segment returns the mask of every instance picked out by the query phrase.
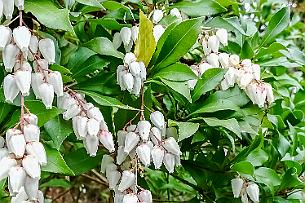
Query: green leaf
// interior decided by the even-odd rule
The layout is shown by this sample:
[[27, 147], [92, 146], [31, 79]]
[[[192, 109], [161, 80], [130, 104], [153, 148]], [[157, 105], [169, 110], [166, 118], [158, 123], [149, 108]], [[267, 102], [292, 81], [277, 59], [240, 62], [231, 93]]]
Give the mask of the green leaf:
[[272, 192], [273, 194], [273, 188], [281, 184], [281, 180], [277, 173], [272, 169], [265, 167], [261, 167], [257, 169], [256, 169], [254, 173], [255, 177], [257, 182], [262, 183], [268, 186], [269, 188]]
[[157, 78], [157, 77], [168, 80], [175, 81], [187, 81], [193, 79], [197, 79], [197, 77], [191, 69], [187, 65], [180, 63], [176, 63], [164, 68], [163, 68], [155, 74], [152, 78]]
[[73, 28], [69, 19], [69, 10], [67, 9], [59, 9], [52, 1], [46, 0], [26, 0], [25, 3], [25, 11], [26, 13], [31, 12], [38, 20], [41, 23], [47, 27], [54, 29], [58, 29], [68, 31], [72, 33], [74, 33], [74, 32]]
[[242, 27], [240, 22], [238, 18], [236, 17], [227, 18], [219, 17], [215, 17], [206, 23], [206, 26], [216, 28], [224, 28], [228, 30], [228, 31], [232, 31], [236, 32], [236, 31], [243, 35], [247, 36], [247, 35]]
[[166, 39], [163, 45], [157, 60], [156, 59], [157, 69], [160, 68], [168, 66], [178, 61], [183, 55], [187, 53], [197, 40], [197, 37], [200, 31], [200, 27], [202, 20], [202, 18], [194, 18], [196, 19], [192, 19], [184, 21], [172, 29], [170, 33]]
[[132, 110], [139, 110], [129, 106], [122, 103], [118, 100], [115, 98], [102, 95], [92, 92], [85, 91], [81, 91], [83, 92], [87, 95], [89, 96], [96, 102], [100, 105], [103, 106], [107, 106], [116, 107], [121, 109]]
[[143, 61], [146, 67], [147, 67], [153, 55], [156, 48], [156, 43], [153, 34], [153, 23], [146, 17], [144, 13], [140, 9], [140, 16], [139, 31], [138, 40], [136, 41], [135, 50], [135, 55], [137, 56], [137, 60], [139, 61]]
[[262, 47], [259, 51], [254, 57], [258, 59], [267, 55], [273, 54], [279, 51], [280, 50], [286, 50], [286, 47], [283, 45], [277, 42], [272, 43], [270, 46], [269, 46], [265, 48], [266, 47]]
[[215, 118], [203, 118], [203, 120], [208, 124], [206, 125], [214, 127], [216, 126], [223, 127], [229, 130], [237, 135], [240, 139], [242, 138], [241, 135], [240, 127], [236, 119], [235, 118], [231, 118], [226, 120], [222, 120]]
[[276, 13], [274, 15], [270, 20], [265, 34], [264, 35], [260, 46], [262, 46], [267, 43], [269, 43], [279, 34], [288, 27], [290, 19], [290, 14], [289, 7], [284, 7], [281, 9]]
[[240, 173], [243, 174], [253, 175], [254, 171], [254, 167], [250, 162], [246, 161], [240, 161], [242, 162], [235, 163], [232, 168], [232, 170]]
[[63, 120], [61, 117], [57, 116], [46, 123], [44, 124], [44, 128], [53, 141], [54, 145], [57, 150], [59, 150], [60, 147], [65, 139], [73, 132], [71, 126], [70, 122]]
[[226, 72], [226, 70], [221, 68], [212, 68], [214, 69], [210, 69], [204, 72], [201, 78], [202, 79], [199, 79], [194, 89], [192, 96], [193, 101], [195, 101], [199, 99], [201, 95], [203, 95], [207, 92], [213, 90], [221, 81]]
[[69, 188], [71, 187], [71, 183], [66, 180], [62, 179], [52, 179], [40, 185], [41, 188], [48, 187], [54, 187]]
[[9, 104], [0, 102], [0, 123], [1, 123], [6, 119], [7, 119], [10, 113], [14, 110], [14, 106]]
[[241, 49], [241, 58], [244, 59], [252, 59], [254, 55], [254, 52], [249, 42], [247, 41], [249, 40], [245, 40]]
[[257, 149], [253, 151], [247, 156], [247, 161], [251, 162], [253, 166], [260, 166], [268, 160], [268, 155], [264, 150], [260, 149]]
[[170, 120], [169, 121], [169, 125], [170, 127], [174, 126], [178, 126], [178, 140], [179, 142], [185, 139], [190, 137], [191, 136], [196, 133], [199, 128], [199, 123], [185, 122], [181, 122]]
[[96, 0], [75, 0], [78, 2], [85, 5], [96, 7], [104, 9], [104, 7]]
[[79, 47], [76, 51], [71, 54], [69, 60], [67, 67], [72, 73], [74, 73], [78, 71], [83, 65], [91, 56], [96, 55], [96, 53], [90, 49], [89, 49], [85, 47]]
[[74, 171], [75, 175], [79, 175], [89, 171], [90, 170], [99, 166], [103, 155], [104, 154], [100, 152], [99, 151], [95, 157], [91, 157], [89, 156], [84, 148], [82, 148], [72, 152], [65, 155], [64, 158], [69, 167]]
[[217, 2], [213, 0], [203, 0], [193, 1], [189, 1], [185, 0], [187, 1], [182, 1], [173, 5], [172, 7], [178, 8], [180, 11], [192, 17], [207, 16], [216, 14], [221, 13], [226, 11], [227, 9], [223, 7]]
[[181, 81], [183, 82], [177, 82], [164, 79], [161, 79], [161, 80], [165, 85], [169, 86], [169, 87], [183, 96], [191, 103], [192, 103], [192, 101], [189, 87], [188, 86], [187, 82]]
[[112, 42], [107, 38], [103, 37], [97, 37], [99, 38], [95, 38], [84, 44], [84, 46], [101, 55], [112, 56], [116, 57], [117, 58], [123, 58], [124, 55], [120, 52], [115, 49]]
[[293, 167], [288, 170], [287, 170], [282, 179], [282, 181], [279, 190], [290, 189], [290, 188], [299, 187], [303, 187], [305, 186], [304, 182], [302, 182], [298, 176], [297, 169]]
[[73, 171], [69, 168], [59, 151], [58, 151], [55, 149], [48, 147], [50, 146], [45, 145], [45, 147], [47, 155], [47, 165], [42, 167], [42, 171], [43, 171], [62, 174], [67, 175], [75, 175]]

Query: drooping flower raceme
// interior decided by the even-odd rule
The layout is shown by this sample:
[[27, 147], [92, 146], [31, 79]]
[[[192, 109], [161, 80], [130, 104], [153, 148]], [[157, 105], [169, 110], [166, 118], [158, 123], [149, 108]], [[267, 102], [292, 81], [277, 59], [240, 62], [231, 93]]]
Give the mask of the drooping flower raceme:
[[250, 198], [251, 202], [258, 203], [259, 201], [259, 188], [257, 184], [253, 182], [247, 182], [241, 178], [239, 177], [237, 177], [231, 180], [231, 185], [234, 198], [241, 198], [242, 203], [248, 203]]

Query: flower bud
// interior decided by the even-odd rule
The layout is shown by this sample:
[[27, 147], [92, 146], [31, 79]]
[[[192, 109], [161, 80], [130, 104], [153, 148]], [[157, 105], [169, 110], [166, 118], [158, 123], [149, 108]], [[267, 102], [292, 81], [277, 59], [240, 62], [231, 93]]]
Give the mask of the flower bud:
[[22, 95], [27, 96], [29, 95], [29, 93], [31, 85], [31, 72], [29, 71], [17, 71], [14, 76], [15, 76], [16, 83], [18, 87], [22, 94]]
[[123, 203], [137, 203], [138, 201], [138, 199], [136, 195], [132, 193], [130, 194], [125, 194], [123, 198]]
[[235, 55], [230, 55], [229, 60], [229, 64], [234, 67], [238, 66], [240, 62], [240, 60], [239, 56], [234, 54]]
[[15, 1], [15, 5], [18, 9], [19, 10], [24, 10], [24, 0], [15, 0], [14, 3]]
[[140, 202], [150, 203], [154, 202], [152, 200], [152, 195], [150, 191], [148, 190], [142, 190], [142, 191], [138, 193], [138, 198]]
[[92, 157], [96, 156], [97, 150], [98, 152], [98, 137], [95, 135], [88, 135], [85, 137], [84, 144], [88, 154]]
[[113, 36], [113, 44], [115, 49], [117, 49], [121, 46], [122, 42], [122, 40], [121, 36], [119, 32], [116, 32]]
[[165, 140], [163, 145], [166, 150], [171, 153], [178, 156], [182, 154], [180, 150], [180, 148], [178, 144], [174, 138], [172, 137], [170, 137]]
[[139, 76], [141, 69], [139, 63], [135, 61], [134, 61], [132, 62], [131, 62], [129, 66], [130, 72], [132, 75], [136, 77], [137, 76]]
[[154, 24], [157, 24], [160, 20], [161, 22], [161, 20], [163, 17], [163, 11], [161, 10], [154, 10], [153, 13], [152, 20]]
[[135, 174], [129, 171], [126, 170], [122, 172], [122, 177], [119, 185], [118, 188], [119, 191], [122, 192], [132, 186], [135, 182]]
[[30, 177], [35, 178], [40, 178], [41, 173], [40, 166], [38, 160], [35, 156], [31, 155], [28, 155], [24, 157], [22, 161], [22, 165], [25, 170]]
[[124, 64], [125, 64], [129, 66], [131, 63], [131, 62], [136, 61], [136, 57], [133, 53], [129, 52], [130, 53], [126, 53], [124, 59]]
[[48, 78], [48, 82], [52, 85], [57, 96], [63, 96], [63, 82], [62, 77], [60, 72], [56, 71], [49, 73]]
[[89, 118], [93, 118], [98, 121], [100, 122], [104, 120], [104, 118], [100, 110], [98, 109], [100, 108], [95, 107], [91, 107], [93, 108], [90, 108], [87, 112]]
[[208, 55], [206, 59], [209, 64], [214, 68], [218, 68], [219, 66], [219, 58], [217, 54], [214, 53], [210, 53], [212, 54]]
[[145, 64], [141, 61], [139, 62], [140, 68], [140, 77], [142, 80], [146, 80], [146, 76], [147, 74]]
[[133, 89], [134, 83], [134, 79], [132, 74], [130, 73], [125, 73], [122, 78], [123, 80], [122, 79], [123, 84], [129, 92], [130, 91]]
[[113, 171], [111, 171], [106, 174], [106, 177], [108, 181], [109, 187], [109, 189], [114, 190], [118, 183], [121, 177], [121, 173], [119, 171], [115, 170]]
[[162, 25], [155, 25], [153, 29], [153, 35], [156, 42], [158, 42], [161, 37], [165, 31], [165, 30]]
[[165, 122], [163, 114], [159, 111], [154, 111], [156, 112], [151, 113], [150, 118], [151, 122], [158, 128], [160, 129], [164, 129], [165, 127]]
[[220, 53], [219, 56], [219, 61], [223, 69], [224, 68], [228, 68], [229, 66], [229, 56], [230, 58], [229, 54], [225, 53]]
[[246, 191], [249, 197], [254, 203], [258, 203], [259, 201], [259, 189], [258, 185], [254, 183], [251, 183], [247, 186]]
[[89, 120], [88, 118], [87, 127], [88, 134], [94, 136], [92, 135], [96, 136], [98, 133], [100, 129], [99, 128], [100, 126], [98, 121], [92, 118], [90, 118]]
[[115, 151], [113, 137], [111, 133], [107, 131], [101, 131], [99, 135], [99, 139], [100, 141], [103, 145], [110, 153]]
[[155, 145], [151, 151], [152, 158], [154, 166], [155, 166], [155, 169], [160, 169], [160, 168], [162, 164], [165, 153], [165, 150], [160, 146], [156, 145], [156, 147]]
[[137, 127], [139, 134], [141, 138], [144, 142], [148, 141], [149, 137], [150, 129], [151, 129], [151, 125], [149, 121], [143, 120], [141, 121], [139, 121], [137, 125]]
[[137, 26], [133, 26], [131, 29], [131, 36], [133, 41], [136, 42], [138, 38], [139, 31], [139, 27]]
[[[63, 118], [66, 120], [68, 120], [78, 115], [81, 111], [80, 107], [76, 104], [75, 103], [71, 105], [67, 105], [69, 106], [66, 112], [63, 113]], [[74, 99], [73, 101], [75, 101]]]
[[182, 17], [180, 11], [176, 8], [174, 8], [170, 10], [170, 15], [177, 17], [179, 20], [182, 20]]
[[5, 178], [9, 175], [9, 170], [13, 167], [17, 165], [17, 161], [16, 160], [9, 157], [5, 157], [0, 160], [0, 180], [4, 179]]
[[136, 152], [140, 160], [143, 164], [146, 167], [150, 165], [150, 161], [151, 151], [150, 147], [146, 144], [142, 144], [140, 145], [136, 148]]
[[209, 46], [214, 53], [218, 53], [219, 47], [219, 41], [217, 37], [215, 36], [217, 35], [212, 35], [214, 36], [210, 36], [208, 39], [208, 48]]
[[161, 142], [162, 138], [162, 135], [161, 130], [156, 127], [152, 127], [154, 128], [151, 128], [150, 137], [152, 142], [156, 145], [157, 145]]
[[24, 137], [24, 135], [22, 134], [19, 134], [15, 135], [11, 136], [11, 137], [8, 142], [8, 146], [9, 144], [10, 146], [12, 154], [13, 152], [17, 158], [22, 158], [25, 152], [25, 148], [26, 144]]
[[100, 130], [103, 131], [109, 131], [107, 124], [103, 119], [101, 122], [100, 120]]
[[30, 41], [29, 48], [32, 53], [36, 54], [38, 52], [38, 48], [39, 44], [38, 46], [39, 41], [37, 37], [34, 35], [32, 35]]
[[11, 203], [18, 203], [22, 202], [22, 203], [28, 199], [28, 197], [23, 186], [21, 188], [16, 195], [17, 196], [13, 196], [11, 199]]
[[0, 51], [3, 51], [6, 45], [10, 42], [11, 38], [12, 32], [10, 28], [2, 25], [0, 25], [0, 37], [1, 35], [0, 42]]
[[55, 46], [54, 41], [48, 38], [44, 38], [46, 39], [41, 39], [39, 42], [39, 49], [43, 57], [47, 60], [49, 64], [51, 64], [55, 63]]
[[34, 178], [27, 176], [25, 180], [25, 183], [24, 188], [27, 195], [29, 199], [30, 200], [34, 201], [37, 200], [37, 196], [39, 185], [39, 178]]
[[109, 155], [106, 154], [104, 155], [103, 156], [101, 164], [101, 172], [104, 173], [105, 173], [106, 169], [106, 167], [110, 164], [114, 162], [114, 159]]
[[127, 27], [123, 27], [120, 32], [121, 37], [122, 41], [125, 46], [129, 44], [131, 40], [131, 36], [132, 32], [131, 34], [131, 29]]
[[4, 92], [4, 94], [6, 102], [13, 103], [14, 99], [16, 98], [19, 93], [19, 90], [17, 86], [16, 81], [13, 75], [9, 74], [4, 78], [3, 86]]
[[11, 20], [12, 18], [12, 17], [14, 10], [14, 1], [12, 0], [2, 0], [3, 2], [3, 13], [5, 16], [7, 20]]
[[27, 123], [35, 125], [38, 125], [38, 118], [35, 114], [29, 113], [24, 115], [24, 119], [25, 119]]
[[239, 196], [240, 196], [244, 181], [240, 178], [235, 178], [231, 180], [231, 185], [234, 198], [239, 198]]
[[26, 150], [27, 154], [35, 156], [37, 158], [40, 165], [43, 166], [47, 164], [47, 157], [46, 152], [44, 147], [41, 142], [33, 141], [35, 142], [30, 142], [26, 144]]
[[54, 90], [53, 86], [47, 83], [44, 83], [40, 85], [38, 89], [39, 93], [39, 94], [41, 97], [43, 103], [46, 107], [48, 109], [52, 109], [52, 105], [54, 97]]
[[23, 26], [19, 26], [13, 30], [13, 34], [14, 40], [15, 42], [22, 52], [26, 52], [28, 49], [30, 43], [31, 37], [31, 33], [27, 27]]
[[139, 136], [135, 133], [134, 132], [130, 132], [126, 135], [125, 142], [125, 146], [124, 151], [129, 154], [132, 150], [137, 145], [140, 140]]
[[8, 72], [12, 72], [13, 69], [15, 65], [17, 56], [19, 52], [19, 51], [18, 47], [12, 44], [10, 44], [5, 47], [3, 52], [2, 53], [3, 62], [5, 67], [5, 70]]
[[173, 173], [174, 172], [175, 162], [175, 155], [174, 155], [170, 153], [166, 153], [164, 157], [163, 162], [164, 164], [166, 169], [167, 169], [169, 173]]
[[19, 192], [21, 188], [24, 184], [25, 183], [26, 173], [25, 171], [22, 167], [18, 166], [14, 166], [16, 167], [12, 167], [9, 171], [9, 176], [8, 183], [9, 181], [9, 186], [11, 189], [14, 196]]
[[28, 142], [37, 141], [38, 143], [40, 135], [40, 131], [39, 127], [33, 124], [26, 124], [28, 125], [24, 125], [24, 131], [23, 129], [24, 133], [25, 141]]
[[228, 33], [226, 29], [220, 28], [222, 29], [218, 29], [216, 32], [216, 35], [221, 44], [223, 44], [225, 46], [229, 45], [228, 44]]

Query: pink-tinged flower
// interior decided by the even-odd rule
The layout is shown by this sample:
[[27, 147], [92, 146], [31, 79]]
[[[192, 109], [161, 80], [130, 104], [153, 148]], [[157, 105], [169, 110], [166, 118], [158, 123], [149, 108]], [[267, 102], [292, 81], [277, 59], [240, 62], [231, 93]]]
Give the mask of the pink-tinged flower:
[[33, 178], [29, 176], [27, 176], [25, 180], [25, 183], [24, 188], [29, 200], [35, 201], [36, 199], [37, 201], [37, 196], [39, 185], [39, 178]]
[[145, 167], [146, 165], [146, 167], [150, 165], [150, 161], [151, 151], [150, 147], [146, 144], [142, 144], [140, 145], [136, 148], [136, 152], [141, 162], [142, 162]]
[[142, 191], [138, 193], [138, 198], [140, 202], [150, 203], [154, 202], [152, 200], [152, 195], [150, 191], [148, 190], [142, 190]]
[[129, 154], [135, 147], [139, 142], [140, 140], [139, 136], [135, 133], [134, 132], [130, 132], [126, 135], [125, 142], [125, 146], [124, 151]]
[[18, 166], [14, 166], [16, 167], [12, 167], [9, 171], [9, 174], [8, 183], [12, 193], [14, 197], [19, 192], [21, 188], [25, 183], [26, 173], [23, 167]]
[[32, 35], [30, 41], [29, 48], [31, 52], [35, 54], [36, 53], [38, 52], [38, 45], [39, 41], [38, 38], [34, 35]]
[[163, 162], [164, 164], [166, 169], [167, 169], [169, 173], [173, 173], [174, 172], [175, 162], [175, 155], [174, 155], [170, 153], [166, 153], [164, 157]]
[[49, 64], [51, 64], [55, 63], [55, 45], [53, 41], [54, 40], [52, 40], [48, 38], [44, 38], [46, 39], [41, 39], [39, 42], [39, 49], [43, 57], [47, 60]]
[[39, 141], [40, 134], [40, 130], [38, 126], [33, 124], [26, 124], [28, 125], [24, 125], [24, 134], [26, 142]]
[[47, 164], [47, 157], [45, 149], [42, 143], [35, 141], [34, 142], [30, 142], [26, 144], [26, 150], [27, 154], [35, 156], [37, 158], [40, 165], [43, 166]]
[[137, 195], [136, 195], [132, 193], [124, 195], [123, 199], [123, 203], [137, 203], [138, 201]]
[[122, 192], [129, 188], [130, 187], [135, 183], [135, 174], [129, 171], [126, 170], [122, 172], [122, 176], [119, 186], [118, 185], [118, 190]]
[[38, 118], [35, 114], [29, 113], [28, 114], [24, 114], [24, 118], [27, 123], [32, 124], [37, 126], [38, 124]]
[[160, 169], [161, 166], [165, 155], [165, 151], [161, 146], [155, 145], [157, 146], [154, 146], [152, 150], [151, 151], [151, 152], [153, 163], [155, 167], [155, 169]]
[[40, 166], [38, 160], [35, 156], [31, 155], [28, 155], [24, 157], [22, 161], [22, 165], [25, 170], [30, 177], [35, 178], [40, 178], [41, 173]]
[[100, 131], [99, 135], [99, 139], [100, 141], [103, 145], [110, 153], [115, 151], [113, 137], [111, 133], [107, 131]]

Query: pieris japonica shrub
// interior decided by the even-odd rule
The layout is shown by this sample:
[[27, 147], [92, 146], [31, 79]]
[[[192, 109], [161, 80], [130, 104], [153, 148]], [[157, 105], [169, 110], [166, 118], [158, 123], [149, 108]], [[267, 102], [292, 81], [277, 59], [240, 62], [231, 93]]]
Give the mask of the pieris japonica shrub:
[[305, 202], [305, 160], [304, 79], [303, 75], [305, 63], [302, 4], [280, 1], [229, 1], [202, 0], [158, 1], [146, 0], [142, 1], [24, 0], [0, 0], [0, 74], [1, 87], [0, 106], [0, 202], [24, 203], [63, 202], [104, 202], [127, 203], [178, 202]]

